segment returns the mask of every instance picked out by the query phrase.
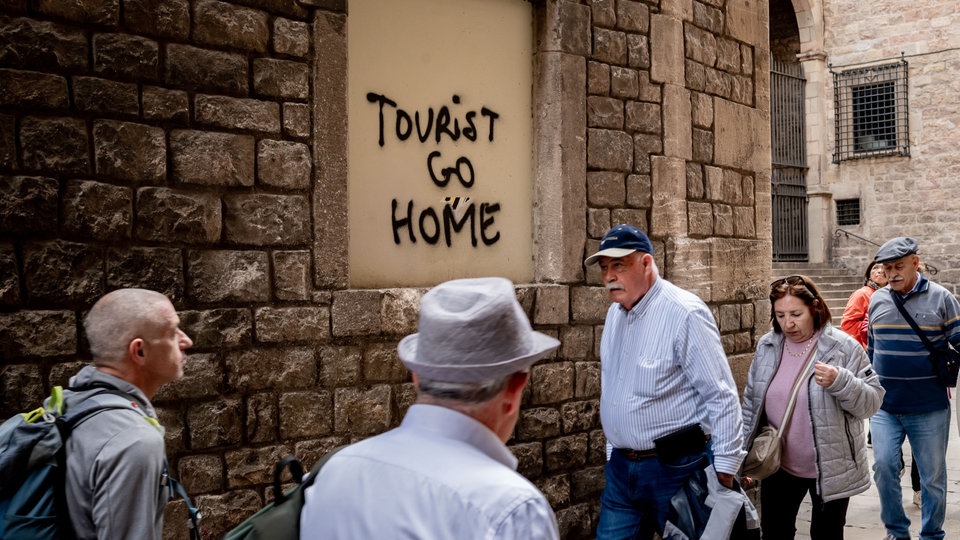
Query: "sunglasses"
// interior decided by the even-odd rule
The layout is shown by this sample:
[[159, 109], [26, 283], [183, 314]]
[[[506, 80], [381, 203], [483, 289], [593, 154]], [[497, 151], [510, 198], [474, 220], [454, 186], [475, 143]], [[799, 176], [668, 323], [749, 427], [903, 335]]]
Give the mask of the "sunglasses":
[[799, 275], [792, 275], [773, 281], [770, 286], [772, 291], [774, 291], [782, 285], [789, 285], [791, 286], [802, 285], [812, 296], [816, 297], [811, 286], [807, 283], [803, 277]]

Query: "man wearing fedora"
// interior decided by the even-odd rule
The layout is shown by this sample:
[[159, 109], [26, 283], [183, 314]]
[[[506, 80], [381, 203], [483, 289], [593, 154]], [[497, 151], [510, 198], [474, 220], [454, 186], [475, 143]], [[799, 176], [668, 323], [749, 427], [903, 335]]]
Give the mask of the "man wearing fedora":
[[301, 520], [301, 539], [411, 538], [462, 539], [476, 538], [519, 539], [555, 539], [559, 537], [555, 515], [542, 493], [530, 482], [516, 472], [517, 460], [505, 445], [517, 422], [522, 392], [529, 378], [529, 367], [559, 347], [558, 340], [533, 330], [517, 300], [512, 282], [502, 278], [480, 278], [449, 281], [430, 289], [420, 301], [419, 332], [405, 337], [398, 346], [399, 358], [411, 372], [419, 395], [398, 428], [338, 451], [321, 470], [313, 486], [306, 490]]
[[901, 301], [904, 308], [933, 345], [938, 347], [949, 342], [960, 347], [960, 305], [954, 295], [943, 287], [928, 280], [919, 270], [918, 241], [908, 237], [897, 237], [886, 242], [877, 251], [874, 260], [882, 264], [889, 286], [879, 290], [871, 297], [868, 315], [868, 354], [886, 392], [879, 411], [870, 419], [874, 457], [874, 476], [881, 504], [881, 518], [887, 531], [886, 540], [908, 539], [910, 522], [903, 509], [900, 481], [901, 459], [900, 449], [906, 437], [909, 441], [921, 480], [921, 540], [944, 539], [943, 523], [945, 518], [947, 485], [946, 454], [950, 421], [949, 399], [946, 387], [939, 383], [932, 365], [929, 351], [898, 308], [897, 300]]
[[599, 263], [603, 283], [613, 302], [608, 310], [601, 339], [601, 420], [609, 451], [597, 535], [598, 540], [626, 538], [649, 540], [655, 532], [662, 536], [672, 497], [687, 479], [710, 462], [711, 455], [719, 482], [729, 488], [734, 487], [734, 477], [745, 454], [741, 447], [741, 413], [737, 391], [712, 313], [702, 300], [659, 276], [650, 239], [641, 231], [629, 225], [617, 225], [604, 235], [598, 252], [585, 259], [585, 266]]

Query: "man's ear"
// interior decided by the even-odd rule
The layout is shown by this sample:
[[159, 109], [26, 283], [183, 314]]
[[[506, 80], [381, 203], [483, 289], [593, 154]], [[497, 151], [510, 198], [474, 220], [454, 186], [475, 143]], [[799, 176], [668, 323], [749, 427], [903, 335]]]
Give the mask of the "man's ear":
[[511, 410], [506, 412], [512, 412], [512, 406], [515, 401], [518, 402], [525, 386], [529, 379], [529, 371], [524, 371], [512, 374], [504, 390], [504, 395]]
[[145, 341], [141, 338], [132, 339], [128, 346], [128, 354], [134, 362], [141, 364], [145, 362], [145, 356], [143, 346]]

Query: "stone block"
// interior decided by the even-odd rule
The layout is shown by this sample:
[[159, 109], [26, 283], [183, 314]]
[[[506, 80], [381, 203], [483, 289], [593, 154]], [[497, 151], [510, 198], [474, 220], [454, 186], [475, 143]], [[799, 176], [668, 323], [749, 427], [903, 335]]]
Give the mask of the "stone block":
[[603, 96], [589, 96], [587, 99], [587, 118], [588, 126], [593, 127], [615, 129], [622, 129], [624, 126], [624, 108], [621, 100]]
[[278, 428], [277, 422], [278, 416], [277, 400], [271, 391], [249, 395], [246, 400], [246, 409], [245, 436], [250, 443], [265, 443], [277, 440]]
[[89, 149], [86, 125], [83, 119], [75, 118], [51, 118], [27, 117], [21, 120], [20, 135], [22, 162], [25, 168], [52, 172], [85, 175], [90, 173]]
[[392, 391], [390, 385], [376, 385], [368, 388], [339, 388], [335, 390], [334, 402], [335, 430], [339, 433], [350, 433], [356, 436], [368, 436], [385, 432], [392, 424], [393, 420], [391, 414]]
[[53, 178], [21, 176], [0, 176], [0, 231], [7, 233], [48, 233], [56, 230], [58, 221], [58, 202], [59, 182]]
[[578, 469], [584, 466], [587, 461], [588, 438], [586, 434], [580, 433], [549, 440], [545, 443], [546, 465], [546, 471], [551, 472], [569, 469]]
[[64, 195], [63, 225], [66, 233], [83, 238], [101, 240], [116, 240], [131, 238], [133, 194], [130, 188], [92, 181], [68, 180]]
[[188, 130], [174, 130], [170, 135], [170, 148], [172, 156], [173, 178], [179, 182], [206, 185], [235, 186], [252, 186], [254, 182], [254, 149], [255, 141], [253, 136]]
[[296, 103], [284, 103], [282, 107], [283, 121], [283, 129], [285, 135], [299, 138], [305, 138], [310, 136], [312, 127], [310, 110], [308, 105]]
[[24, 109], [69, 109], [69, 98], [66, 79], [61, 76], [38, 72], [6, 69], [0, 69], [0, 105], [18, 107]]
[[733, 206], [733, 214], [734, 235], [743, 238], [753, 238], [756, 236], [754, 208], [747, 206]]
[[589, 61], [587, 68], [587, 92], [591, 95], [605, 95], [609, 94], [610, 88], [610, 66], [596, 61]]
[[649, 175], [651, 172], [651, 156], [663, 153], [663, 141], [659, 135], [639, 133], [633, 136], [634, 166], [632, 172]]
[[626, 195], [625, 174], [617, 172], [603, 171], [587, 172], [587, 201], [590, 206], [597, 207], [616, 207], [623, 206], [625, 201]]
[[306, 300], [308, 296], [308, 282], [310, 259], [310, 251], [274, 251], [272, 255], [274, 295], [278, 300]]
[[517, 471], [522, 475], [528, 478], [535, 478], [541, 476], [543, 469], [543, 454], [542, 444], [538, 442], [530, 442], [532, 443], [513, 444], [509, 446], [510, 450], [518, 460], [518, 464]]
[[19, 283], [19, 275], [17, 259], [13, 244], [5, 243], [0, 243], [0, 306], [5, 305], [12, 306], [20, 303]]
[[560, 357], [571, 360], [578, 359], [586, 359], [590, 354], [593, 348], [593, 329], [589, 326], [565, 326], [560, 329], [559, 338], [561, 342]]
[[77, 353], [77, 326], [75, 314], [69, 311], [51, 311], [24, 310], [11, 313], [0, 313], [0, 356], [8, 362], [23, 357], [46, 357], [71, 355]]
[[558, 507], [565, 506], [569, 503], [570, 497], [570, 489], [568, 476], [564, 474], [539, 479], [535, 484], [544, 495], [551, 506]]
[[708, 87], [706, 77], [706, 69], [703, 65], [693, 61], [687, 60], [685, 63], [685, 78], [688, 90], [699, 92], [711, 92], [715, 90]]
[[331, 393], [325, 390], [315, 391], [287, 392], [280, 395], [280, 434], [281, 440], [299, 439], [327, 435], [331, 433], [333, 426], [333, 401]]
[[633, 155], [630, 150], [633, 145], [629, 134], [623, 131], [593, 128], [588, 130], [587, 155], [587, 168], [592, 168], [628, 172], [633, 168]]
[[611, 66], [611, 94], [617, 98], [626, 99], [637, 99], [639, 92], [639, 75], [637, 71], [631, 68]]
[[571, 287], [571, 304], [572, 322], [578, 324], [602, 324], [605, 319], [607, 311], [610, 305], [610, 300], [604, 287]]
[[306, 197], [264, 194], [238, 194], [224, 196], [224, 226], [226, 239], [232, 243], [260, 246], [283, 245], [305, 245], [310, 239], [310, 220], [309, 203]]
[[284, 343], [298, 341], [324, 341], [330, 339], [330, 310], [327, 306], [315, 307], [302, 306], [304, 307], [263, 307], [255, 310], [255, 328], [257, 341], [265, 343]]
[[[637, 224], [643, 227], [644, 224], [649, 222], [649, 215], [650, 211], [646, 209], [614, 209], [611, 213], [611, 221], [614, 223], [632, 223]], [[657, 240], [653, 240], [655, 250], [657, 246]], [[659, 251], [655, 251], [655, 253], [659, 253]]]
[[103, 115], [137, 116], [139, 112], [138, 92], [136, 83], [123, 83], [100, 78], [73, 76], [74, 104], [79, 112]]
[[272, 97], [303, 100], [309, 98], [309, 84], [310, 68], [308, 63], [288, 60], [265, 58], [254, 58], [253, 63], [253, 87], [257, 95]]
[[161, 292], [170, 298], [175, 304], [183, 300], [185, 289], [183, 272], [182, 251], [175, 248], [121, 247], [108, 249], [106, 262], [107, 266], [106, 280], [108, 289], [131, 287], [145, 288]]
[[213, 46], [233, 48], [261, 53], [266, 52], [270, 31], [268, 14], [264, 11], [238, 6], [230, 3], [213, 0], [198, 0], [194, 7], [194, 37], [197, 42]]
[[605, 481], [604, 467], [588, 467], [583, 469], [571, 472], [571, 497], [574, 501], [587, 500], [594, 498], [598, 498], [604, 487]]
[[700, 92], [691, 92], [691, 105], [693, 124], [696, 127], [707, 129], [713, 127], [713, 97], [707, 94]]
[[587, 232], [588, 236], [600, 238], [607, 230], [611, 229], [610, 210], [605, 208], [587, 208]]
[[719, 329], [721, 333], [726, 333], [740, 330], [741, 326], [740, 309], [740, 304], [724, 304], [724, 305], [719, 306], [720, 317], [719, 315]]
[[18, 169], [17, 159], [16, 136], [16, 124], [14, 116], [0, 114], [0, 168], [13, 171]]
[[[44, 384], [39, 365], [35, 363], [25, 364], [13, 364], [5, 363], [4, 369], [0, 371], [0, 392], [3, 397], [0, 407], [0, 417], [8, 418], [17, 413], [34, 409], [46, 396], [43, 391]], [[5, 348], [5, 315], [0, 315], [0, 348], [6, 361], [15, 357], [6, 354]]]
[[750, 0], [731, 0], [725, 3], [725, 27], [732, 38], [757, 47], [763, 47], [769, 38], [768, 26], [769, 16], [768, 12], [769, 6], [765, 3], [761, 3]]
[[700, 164], [687, 162], [685, 166], [686, 175], [687, 195], [687, 199], [701, 199], [705, 198], [706, 193], [704, 181], [703, 168]]
[[538, 408], [521, 409], [516, 430], [517, 439], [522, 441], [542, 439], [559, 436], [561, 432], [561, 418], [558, 409], [547, 407], [540, 407]]
[[267, 253], [259, 251], [210, 250], [208, 251], [188, 251], [187, 259], [188, 293], [196, 301], [204, 303], [229, 301], [252, 302], [267, 302], [270, 298]]
[[0, 65], [6, 67], [55, 72], [85, 72], [88, 67], [88, 60], [87, 38], [84, 30], [50, 22], [21, 17], [17, 18], [6, 18], [0, 28], [0, 42], [5, 43], [0, 53]]
[[651, 179], [650, 175], [629, 174], [626, 178], [626, 198], [627, 206], [633, 208], [650, 208], [652, 204]]
[[184, 456], [178, 460], [178, 478], [192, 497], [198, 494], [222, 490], [224, 486], [224, 465], [220, 456], [211, 454]]
[[688, 225], [688, 232], [690, 236], [707, 237], [712, 236], [713, 232], [713, 212], [712, 205], [707, 202], [687, 201]]
[[193, 350], [225, 349], [249, 346], [252, 342], [253, 326], [251, 312], [246, 309], [213, 309], [211, 310], [186, 310], [177, 312], [181, 319], [181, 328], [194, 341]]
[[734, 232], [734, 226], [732, 206], [720, 203], [714, 203], [715, 232], [717, 236], [733, 236]]
[[[257, 491], [249, 489], [232, 490], [216, 495], [201, 495], [193, 499], [202, 511], [203, 519], [202, 530], [228, 531], [235, 527], [264, 506], [264, 501]], [[173, 528], [179, 536], [168, 536], [164, 532], [164, 540], [181, 540], [186, 537], [181, 533], [186, 519], [185, 513], [179, 520], [167, 513], [164, 520], [164, 529]]]
[[[600, 394], [600, 361], [589, 361], [587, 362], [575, 362], [576, 371], [575, 392], [575, 397], [580, 399], [594, 397]], [[599, 339], [594, 339], [595, 347], [599, 347]], [[595, 358], [600, 355], [596, 354]]]
[[575, 401], [564, 403], [561, 407], [561, 415], [564, 434], [584, 432], [600, 427], [599, 404], [599, 399], [590, 399], [592, 400]]
[[626, 115], [625, 126], [627, 130], [636, 132], [652, 134], [660, 134], [662, 131], [661, 107], [658, 103], [653, 103], [630, 101], [625, 106]]
[[136, 230], [136, 235], [139, 239], [165, 242], [178, 241], [193, 243], [208, 243], [220, 240], [221, 224], [221, 203], [216, 194], [156, 187], [146, 187], [138, 190], [136, 195], [138, 212]]
[[717, 69], [729, 72], [735, 74], [739, 73], [741, 68], [740, 47], [739, 42], [721, 37], [717, 39], [717, 52], [716, 65]]
[[733, 169], [751, 171], [760, 171], [769, 166], [770, 154], [770, 130], [769, 119], [764, 111], [750, 108], [727, 101], [717, 99], [714, 106], [716, 131], [715, 136], [715, 164]]
[[59, 362], [53, 365], [50, 370], [49, 384], [52, 386], [59, 385], [63, 387], [69, 386], [69, 379], [76, 374], [89, 363], [89, 359], [85, 359], [81, 361], [67, 362]]
[[139, 79], [151, 81], [156, 80], [159, 75], [159, 46], [156, 41], [139, 36], [126, 34], [104, 33], [99, 33], [93, 35], [93, 68], [96, 73], [110, 77], [120, 77], [126, 79]]
[[402, 289], [385, 289], [382, 300], [381, 326], [381, 333], [389, 335], [405, 335], [416, 332], [419, 318], [419, 303], [425, 290], [421, 289], [406, 288]]
[[[644, 35], [629, 34], [627, 37], [627, 43], [628, 65], [634, 69], [649, 70], [651, 61], [649, 41], [648, 37]], [[641, 83], [641, 88], [640, 97], [646, 100], [645, 96], [647, 92]], [[648, 81], [648, 75], [644, 74], [640, 79], [641, 81], [645, 79]]]
[[185, 400], [202, 398], [209, 399], [218, 399], [221, 395], [221, 382], [223, 378], [223, 371], [220, 364], [218, 355], [212, 354], [188, 354], [184, 368], [184, 373], [183, 377], [175, 381], [163, 385], [154, 397], [152, 401], [156, 403], [172, 402], [176, 403]]
[[650, 11], [648, 6], [639, 1], [633, 0], [619, 0], [616, 5], [616, 24], [617, 28], [630, 32], [647, 33], [649, 30], [649, 21]]
[[692, 134], [691, 130], [692, 122], [690, 92], [681, 86], [665, 85], [663, 92], [663, 151], [666, 156], [690, 160], [692, 156]]
[[198, 122], [220, 128], [240, 130], [249, 130], [275, 134], [280, 134], [280, 112], [279, 103], [246, 98], [234, 98], [226, 96], [208, 95], [195, 95], [194, 100], [194, 113]]
[[91, 303], [104, 294], [104, 253], [101, 247], [63, 241], [31, 242], [23, 247], [24, 269], [24, 279], [28, 296], [32, 299], [46, 301], [58, 304], [78, 302]]
[[400, 361], [395, 343], [374, 343], [366, 347], [363, 352], [363, 371], [364, 379], [369, 382], [400, 383], [410, 380], [409, 372]]
[[692, 160], [699, 163], [711, 163], [713, 160], [713, 152], [714, 144], [712, 131], [695, 128], [692, 131]]
[[599, 0], [592, 2], [592, 9], [593, 23], [598, 26], [605, 27], [613, 27], [616, 22], [616, 13], [613, 0]]
[[[770, 261], [770, 244], [751, 239], [716, 238], [711, 243], [711, 260], [724, 261], [724, 265], [713, 265], [711, 270], [713, 274], [710, 280], [713, 282], [714, 296], [718, 301], [742, 298], [759, 298], [766, 302], [769, 280], [769, 272], [764, 261]], [[759, 312], [768, 313], [769, 305]], [[766, 329], [760, 329], [761, 334]], [[764, 320], [759, 324], [765, 324]]]
[[589, 433], [589, 451], [588, 462], [592, 464], [606, 464], [606, 441], [602, 428]]
[[536, 294], [534, 312], [532, 320], [535, 325], [566, 325], [569, 321], [569, 287], [564, 285], [550, 285], [544, 284], [536, 288]]
[[653, 156], [651, 160], [653, 168], [652, 181], [652, 191], [653, 203], [651, 207], [650, 232], [652, 236], [663, 237], [686, 236], [687, 232], [686, 205], [686, 179], [685, 160], [677, 157]]
[[167, 451], [173, 453], [180, 453], [186, 449], [184, 436], [185, 432], [185, 421], [181, 413], [178, 409], [173, 409], [161, 407], [156, 408], [158, 422], [165, 428], [164, 438]]
[[536, 363], [531, 369], [532, 403], [538, 405], [552, 403], [558, 403], [574, 398], [574, 371], [572, 362]]
[[41, 14], [62, 18], [75, 22], [115, 27], [119, 23], [120, 7], [120, 0], [88, 0], [81, 2], [63, 2], [55, 0], [37, 0], [34, 4], [35, 9]]
[[279, 389], [290, 390], [311, 388], [315, 386], [317, 377], [315, 357], [312, 349], [287, 347], [280, 349], [257, 349], [250, 348], [235, 352], [227, 353], [226, 358], [228, 391], [255, 391], [271, 389]]
[[317, 348], [317, 354], [319, 358], [320, 385], [327, 388], [335, 387], [357, 385], [361, 379], [362, 373], [362, 353], [358, 347], [336, 346], [325, 346]]
[[98, 174], [114, 177], [125, 180], [144, 182], [158, 182], [166, 178], [166, 149], [164, 129], [135, 123], [102, 120], [94, 122], [93, 131], [96, 166]]
[[[227, 472], [227, 483], [229, 488], [246, 487], [273, 483], [273, 467], [281, 459], [290, 452], [288, 447], [281, 445], [275, 445], [258, 448], [244, 448], [239, 450], [226, 452], [224, 456]], [[289, 473], [281, 477], [281, 481], [290, 482]]]
[[257, 178], [259, 183], [263, 185], [285, 189], [304, 189], [310, 187], [312, 175], [312, 162], [310, 148], [306, 144], [293, 142], [265, 139], [257, 142]]
[[310, 28], [307, 23], [279, 17], [274, 20], [273, 27], [273, 36], [272, 41], [274, 53], [299, 57], [304, 57], [309, 53], [310, 47]]
[[655, 83], [666, 83], [680, 86], [684, 86], [684, 74], [683, 70], [684, 62], [684, 47], [682, 21], [665, 15], [652, 14], [650, 34], [651, 56], [650, 78]]
[[191, 26], [190, 21], [190, 5], [189, 0], [124, 0], [124, 21], [133, 32], [154, 36], [159, 36], [181, 40], [186, 40], [189, 36]]
[[174, 90], [152, 86], [144, 86], [142, 92], [142, 105], [144, 119], [151, 120], [169, 121], [184, 124], [189, 121], [189, 97], [186, 91]]
[[593, 51], [592, 58], [602, 62], [618, 65], [625, 65], [627, 62], [627, 55], [626, 34], [623, 32], [600, 28], [595, 27], [593, 34]]
[[169, 84], [182, 88], [211, 88], [232, 95], [246, 95], [248, 90], [248, 62], [246, 56], [238, 53], [228, 53], [179, 44], [167, 44], [166, 48], [165, 81]]
[[723, 12], [718, 8], [699, 2], [694, 2], [693, 7], [693, 21], [695, 25], [708, 31], [714, 34], [721, 34], [723, 31], [724, 19]]
[[711, 32], [692, 26], [688, 26], [684, 35], [685, 54], [688, 59], [708, 67], [714, 67], [717, 61], [717, 37]]
[[334, 292], [332, 305], [333, 335], [339, 337], [372, 335], [381, 333], [381, 292], [376, 290], [345, 290]]

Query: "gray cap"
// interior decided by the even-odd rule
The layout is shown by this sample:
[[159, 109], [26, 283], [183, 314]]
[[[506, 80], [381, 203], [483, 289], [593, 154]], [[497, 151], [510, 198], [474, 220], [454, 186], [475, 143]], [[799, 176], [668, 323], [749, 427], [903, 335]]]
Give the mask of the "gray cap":
[[908, 237], [897, 237], [888, 241], [881, 246], [874, 257], [874, 261], [878, 263], [888, 262], [899, 259], [908, 255], [917, 253], [919, 247], [916, 239]]

